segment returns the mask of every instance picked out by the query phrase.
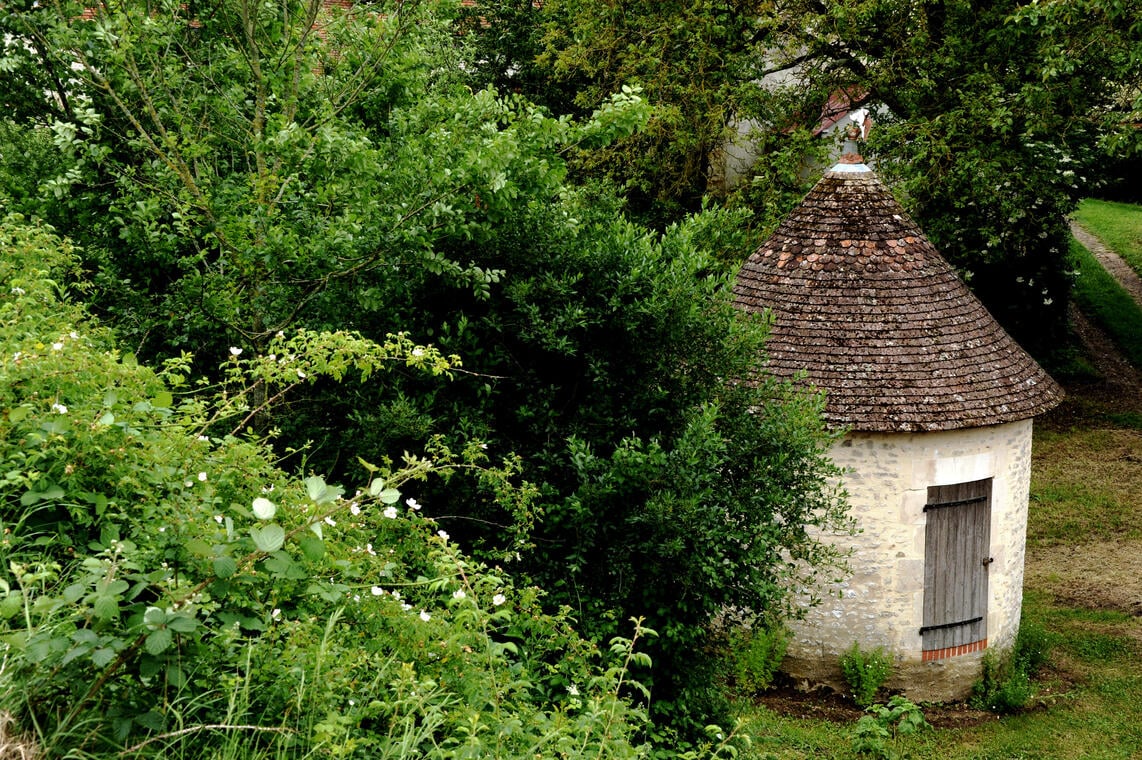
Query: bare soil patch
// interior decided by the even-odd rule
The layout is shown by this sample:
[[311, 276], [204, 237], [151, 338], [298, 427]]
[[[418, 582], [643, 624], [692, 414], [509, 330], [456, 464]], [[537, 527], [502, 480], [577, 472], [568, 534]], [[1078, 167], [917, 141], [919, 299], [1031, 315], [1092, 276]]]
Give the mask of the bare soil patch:
[[[1025, 585], [1048, 592], [1061, 604], [1078, 608], [1114, 610], [1142, 617], [1142, 540], [1129, 537], [1028, 547], [1025, 570]], [[1042, 422], [1057, 429], [1098, 426], [1107, 415], [1129, 413], [1142, 414], [1142, 373], [1129, 363], [1106, 333], [1075, 308], [1071, 310], [1071, 323], [1084, 353], [1099, 376], [1065, 384], [1069, 399]], [[1115, 482], [1135, 481], [1124, 476], [1142, 470], [1142, 447], [1135, 431], [1120, 430], [1108, 434], [1107, 448], [1093, 453], [1103, 465], [1130, 468]], [[1142, 518], [1142, 498], [1124, 491], [1118, 508]], [[1098, 240], [1079, 239], [1093, 251], [1096, 245], [1106, 254], [1105, 248]], [[1142, 626], [1135, 626], [1132, 633], [1142, 639]], [[1142, 291], [1130, 290], [1134, 296], [1142, 301]], [[1121, 280], [1120, 273], [1108, 267], [1109, 271]], [[1085, 233], [1079, 228], [1075, 237]]]
[[[807, 718], [845, 724], [856, 722], [866, 713], [850, 701], [838, 695], [806, 694], [791, 689], [774, 691], [761, 696], [757, 701], [773, 712], [788, 717]], [[998, 719], [996, 714], [972, 708], [965, 703], [922, 705], [922, 711], [929, 724], [937, 728], [967, 728]]]
[[1083, 383], [1076, 383], [1074, 388], [1067, 388], [1073, 393], [1109, 401], [1116, 405], [1125, 404], [1128, 408], [1142, 409], [1142, 396], [1138, 393], [1142, 388], [1142, 373], [1126, 359], [1108, 335], [1077, 309], [1072, 309], [1070, 316], [1073, 329], [1086, 354], [1099, 374], [1099, 379]]
[[[1058, 604], [1083, 609], [1114, 610], [1142, 618], [1142, 540], [1117, 539], [1029, 549], [1025, 569], [1025, 585], [1051, 593]], [[1136, 627], [1133, 632], [1142, 640], [1142, 627]]]

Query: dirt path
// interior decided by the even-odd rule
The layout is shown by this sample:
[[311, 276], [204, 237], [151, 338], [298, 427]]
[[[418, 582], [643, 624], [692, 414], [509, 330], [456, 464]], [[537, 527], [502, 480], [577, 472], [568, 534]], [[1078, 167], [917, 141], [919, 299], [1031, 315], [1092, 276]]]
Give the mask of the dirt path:
[[[1096, 396], [1098, 401], [1118, 405], [1125, 409], [1142, 412], [1142, 370], [1131, 365], [1107, 334], [1073, 307], [1070, 315], [1072, 324], [1086, 354], [1102, 378], [1101, 382], [1068, 390], [1079, 394]], [[1070, 225], [1072, 234], [1084, 246], [1142, 307], [1142, 279], [1122, 258], [1086, 229], [1071, 220]]]
[[1109, 248], [1097, 237], [1080, 226], [1072, 220], [1070, 224], [1071, 233], [1082, 245], [1088, 249], [1103, 266], [1127, 291], [1142, 307], [1142, 278], [1116, 253]]

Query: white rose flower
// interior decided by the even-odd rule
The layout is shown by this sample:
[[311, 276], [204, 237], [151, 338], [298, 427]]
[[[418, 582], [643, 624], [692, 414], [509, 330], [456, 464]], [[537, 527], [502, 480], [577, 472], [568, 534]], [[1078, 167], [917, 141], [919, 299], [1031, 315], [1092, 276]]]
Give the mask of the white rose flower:
[[272, 520], [276, 513], [276, 506], [269, 499], [262, 497], [258, 497], [253, 500], [252, 507], [253, 512], [256, 517], [261, 520]]

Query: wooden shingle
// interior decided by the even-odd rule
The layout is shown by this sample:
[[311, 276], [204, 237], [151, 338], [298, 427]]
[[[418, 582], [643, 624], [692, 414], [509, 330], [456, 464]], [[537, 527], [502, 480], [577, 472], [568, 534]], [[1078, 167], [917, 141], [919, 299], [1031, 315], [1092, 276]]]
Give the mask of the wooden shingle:
[[771, 311], [774, 321], [767, 347], [769, 372], [786, 379], [803, 372], [806, 382], [827, 392], [826, 421], [833, 426], [873, 432], [938, 431], [990, 425], [1031, 418], [1059, 404], [1063, 391], [1003, 329], [963, 283], [877, 176], [861, 163], [835, 165], [740, 269], [734, 289], [735, 303], [746, 311]]

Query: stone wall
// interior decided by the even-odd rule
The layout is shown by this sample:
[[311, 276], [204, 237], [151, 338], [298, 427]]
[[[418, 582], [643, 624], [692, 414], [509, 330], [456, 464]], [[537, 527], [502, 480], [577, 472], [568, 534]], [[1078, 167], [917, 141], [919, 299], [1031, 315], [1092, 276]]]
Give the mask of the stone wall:
[[824, 602], [810, 609], [805, 620], [797, 623], [783, 669], [805, 686], [824, 684], [843, 692], [846, 686], [839, 669], [839, 658], [856, 640], [865, 650], [881, 646], [895, 658], [894, 676], [886, 687], [903, 692], [916, 701], [945, 701], [965, 697], [978, 674], [983, 650], [923, 663], [920, 630], [923, 618], [925, 514], [928, 487], [992, 478], [991, 545], [988, 585], [987, 648], [1009, 648], [1018, 629], [1021, 605], [1030, 468], [1032, 422], [1028, 420], [989, 427], [929, 433], [850, 433], [831, 450], [835, 463], [849, 471], [844, 480], [861, 534], [842, 539], [853, 546], [852, 575], [841, 586], [823, 590]]

